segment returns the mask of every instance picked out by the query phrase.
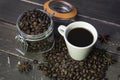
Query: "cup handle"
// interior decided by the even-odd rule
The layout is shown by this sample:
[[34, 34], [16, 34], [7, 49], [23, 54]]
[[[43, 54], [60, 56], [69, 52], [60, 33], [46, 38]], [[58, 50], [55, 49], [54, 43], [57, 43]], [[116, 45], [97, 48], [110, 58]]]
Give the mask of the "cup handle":
[[66, 26], [62, 25], [61, 24], [58, 28], [58, 32], [63, 36], [64, 36], [64, 33], [66, 29]]

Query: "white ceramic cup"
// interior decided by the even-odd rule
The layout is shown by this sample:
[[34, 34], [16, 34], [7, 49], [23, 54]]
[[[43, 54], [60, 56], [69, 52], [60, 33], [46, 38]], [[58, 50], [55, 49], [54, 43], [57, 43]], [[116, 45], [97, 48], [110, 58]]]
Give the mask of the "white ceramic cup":
[[[88, 23], [83, 21], [78, 21], [74, 22], [70, 24], [67, 26], [61, 25], [58, 27], [58, 31], [64, 38], [66, 45], [68, 49], [68, 51], [71, 57], [75, 60], [82, 60], [86, 58], [90, 51], [93, 45], [96, 43], [98, 36], [97, 29], [96, 31], [95, 27]], [[93, 41], [90, 45], [83, 47], [74, 46], [74, 45], [70, 43], [67, 39], [68, 34], [72, 29], [76, 29], [74, 28], [82, 28], [88, 30], [90, 33], [91, 31], [91, 33], [93, 36]], [[77, 36], [79, 37], [79, 33]], [[83, 35], [84, 37], [84, 34]]]

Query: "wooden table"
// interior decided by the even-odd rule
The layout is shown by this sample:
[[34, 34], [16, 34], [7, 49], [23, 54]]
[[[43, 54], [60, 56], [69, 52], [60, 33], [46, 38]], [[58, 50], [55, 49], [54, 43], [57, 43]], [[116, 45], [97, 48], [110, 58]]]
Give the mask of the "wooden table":
[[[17, 19], [20, 14], [29, 9], [40, 8], [42, 8], [41, 4], [42, 4], [46, 1], [44, 0], [31, 0], [32, 2], [32, 3], [20, 0], [1, 0], [0, 3], [0, 80], [20, 80], [24, 79], [29, 80], [34, 80], [35, 75], [31, 74], [27, 75], [22, 75], [16, 70], [16, 66], [17, 66], [19, 60], [26, 59], [32, 60], [35, 59], [39, 59], [39, 57], [38, 55], [33, 57], [29, 56], [23, 56], [14, 49], [16, 48], [15, 41], [15, 37], [17, 34], [16, 28], [15, 24]], [[78, 10], [78, 16], [77, 20], [84, 21], [86, 21], [92, 24], [93, 24], [100, 34], [104, 33], [107, 34], [113, 34], [120, 33], [120, 9], [119, 11], [120, 5], [120, 0], [91, 0], [93, 1], [87, 0], [65, 0], [67, 1], [75, 6]], [[119, 62], [113, 65], [109, 68], [107, 76], [109, 77], [109, 80], [118, 80], [118, 75], [120, 75], [120, 56], [117, 55], [118, 61]], [[39, 78], [37, 74], [37, 80], [40, 80], [40, 76]], [[116, 54], [120, 54], [120, 51], [119, 53]], [[34, 4], [38, 3], [37, 4], [37, 5]], [[120, 37], [119, 35], [118, 37]], [[119, 45], [120, 47], [120, 44]]]

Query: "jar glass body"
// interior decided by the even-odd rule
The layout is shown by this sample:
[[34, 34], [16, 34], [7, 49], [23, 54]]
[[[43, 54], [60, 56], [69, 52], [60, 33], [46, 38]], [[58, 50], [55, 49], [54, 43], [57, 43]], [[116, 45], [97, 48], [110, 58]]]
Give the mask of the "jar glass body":
[[49, 25], [47, 30], [42, 33], [37, 34], [33, 35], [27, 34], [23, 32], [20, 28], [19, 23], [20, 20], [23, 15], [23, 14], [19, 16], [18, 21], [17, 19], [16, 25], [18, 33], [19, 34], [15, 37], [16, 41], [17, 44], [15, 45], [17, 45], [16, 50], [20, 52], [20, 53], [24, 55], [29, 52], [36, 52], [43, 53], [47, 52], [53, 48], [51, 47], [53, 47], [55, 42], [54, 38], [53, 29], [53, 23], [52, 18], [43, 10], [39, 10], [43, 13], [41, 14], [45, 14], [48, 16], [45, 16], [50, 18], [50, 25]]

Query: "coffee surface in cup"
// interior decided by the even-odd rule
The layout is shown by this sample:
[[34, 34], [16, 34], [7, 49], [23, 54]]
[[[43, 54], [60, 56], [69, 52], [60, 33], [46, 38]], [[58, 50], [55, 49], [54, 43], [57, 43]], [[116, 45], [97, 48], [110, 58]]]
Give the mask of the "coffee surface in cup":
[[76, 28], [74, 29], [73, 29], [68, 33], [67, 38], [70, 43], [75, 46], [80, 47], [84, 47], [90, 45], [93, 41], [93, 35], [91, 34], [92, 33], [87, 30], [83, 28]]

